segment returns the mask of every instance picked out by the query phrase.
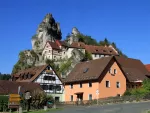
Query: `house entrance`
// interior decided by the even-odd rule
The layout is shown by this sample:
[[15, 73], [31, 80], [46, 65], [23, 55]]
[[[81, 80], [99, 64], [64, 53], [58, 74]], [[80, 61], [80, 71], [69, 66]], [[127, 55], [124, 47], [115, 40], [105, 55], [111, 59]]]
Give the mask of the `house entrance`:
[[78, 104], [82, 104], [83, 98], [83, 92], [79, 92], [81, 93], [75, 93], [77, 96], [77, 101], [76, 99], [77, 103]]

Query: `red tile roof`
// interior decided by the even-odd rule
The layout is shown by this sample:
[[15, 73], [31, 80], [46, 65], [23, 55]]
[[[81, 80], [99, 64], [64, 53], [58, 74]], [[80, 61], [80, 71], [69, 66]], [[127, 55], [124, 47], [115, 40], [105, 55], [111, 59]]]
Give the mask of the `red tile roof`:
[[[140, 80], [142, 80], [142, 81], [148, 77], [145, 76], [150, 74], [149, 73], [146, 69], [142, 62], [139, 60], [128, 58], [121, 57], [117, 56], [113, 57], [104, 57], [100, 59], [92, 60], [88, 62], [84, 62], [77, 64], [73, 70], [71, 72], [65, 80], [66, 83], [76, 82], [83, 81], [94, 80], [98, 80], [99, 77], [102, 76], [103, 73], [107, 66], [113, 58], [115, 60], [120, 68], [124, 74], [128, 81], [132, 82]], [[83, 72], [86, 71], [85, 73]]]
[[[48, 65], [41, 65], [43, 66], [39, 66], [30, 68], [23, 70], [19, 71], [19, 72], [12, 75], [12, 76], [17, 77], [18, 79], [16, 81], [21, 82], [31, 82], [35, 80], [40, 74]], [[25, 75], [26, 75], [29, 74], [33, 76], [29, 79], [23, 80], [19, 79], [21, 78], [18, 78], [19, 77]]]
[[118, 54], [112, 47], [108, 47], [107, 45], [107, 47], [101, 46], [87, 45], [82, 42], [73, 42], [70, 47], [82, 49], [84, 49], [89, 52], [95, 54], [100, 54], [113, 55], [118, 55]]
[[150, 64], [146, 64], [148, 65], [145, 65], [146, 69], [150, 72]]
[[0, 93], [1, 95], [16, 94], [18, 93], [18, 87], [21, 86], [21, 88], [20, 92], [23, 93], [26, 91], [31, 91], [31, 92], [35, 90], [36, 89], [38, 89], [42, 91], [44, 90], [40, 87], [40, 85], [36, 83], [32, 83], [22, 82], [23, 83], [19, 82], [9, 81], [4, 80], [0, 80]]
[[[34, 67], [19, 71], [19, 72], [12, 75], [12, 79], [13, 77], [17, 79], [14, 81], [21, 82], [33, 82], [46, 68], [50, 65], [41, 65], [43, 66], [38, 66]], [[21, 79], [20, 76], [24, 77], [22, 76], [26, 75], [26, 77], [29, 73], [31, 76], [30, 80], [29, 78], [25, 79]], [[60, 80], [61, 81], [63, 82], [59, 75], [57, 75], [57, 76]], [[56, 75], [57, 73], [53, 70], [51, 70], [55, 72]]]
[[57, 49], [60, 50], [60, 47], [56, 44], [58, 43], [47, 41], [47, 44], [48, 42], [53, 49]]
[[114, 51], [111, 47], [97, 46], [90, 45], [86, 45], [85, 48], [88, 52], [95, 54], [100, 54], [113, 55], [118, 55], [118, 53]]
[[85, 44], [82, 42], [73, 42], [70, 47], [75, 48], [80, 48], [78, 49], [82, 48], [80, 49], [85, 49]]

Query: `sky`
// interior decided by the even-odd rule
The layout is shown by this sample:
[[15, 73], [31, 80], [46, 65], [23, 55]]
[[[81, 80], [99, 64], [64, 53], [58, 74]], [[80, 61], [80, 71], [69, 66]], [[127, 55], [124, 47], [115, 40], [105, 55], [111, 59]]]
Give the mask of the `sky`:
[[0, 0], [0, 46], [1, 44], [0, 51], [0, 73], [11, 73], [14, 65], [17, 61], [19, 52], [23, 50], [31, 49], [31, 38], [36, 32], [37, 28], [39, 24], [47, 13], [52, 13], [52, 14], [56, 21], [60, 23], [62, 34], [63, 39], [65, 39], [66, 35], [71, 32], [73, 27], [77, 27], [80, 32], [84, 34], [89, 35], [96, 39], [98, 41], [103, 40], [106, 36], [110, 42], [115, 42], [120, 49], [130, 58], [140, 59], [144, 64], [150, 64], [150, 45], [149, 47], [150, 41], [150, 0]]

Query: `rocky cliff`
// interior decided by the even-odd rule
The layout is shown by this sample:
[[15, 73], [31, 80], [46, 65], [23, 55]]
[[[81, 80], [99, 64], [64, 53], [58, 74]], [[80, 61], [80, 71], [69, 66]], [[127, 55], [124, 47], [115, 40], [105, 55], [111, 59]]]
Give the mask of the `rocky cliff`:
[[[32, 50], [27, 50], [21, 51], [19, 55], [19, 59], [17, 63], [14, 66], [12, 73], [15, 73], [19, 71], [20, 70], [28, 68], [34, 66], [43, 65], [47, 62], [45, 61], [44, 60], [42, 54], [44, 47], [47, 41], [49, 41], [54, 42], [57, 38], [57, 40], [61, 40], [62, 36], [60, 26], [60, 24], [56, 22], [52, 15], [53, 14], [47, 14], [44, 18], [42, 22], [39, 25], [35, 35], [33, 36], [31, 40], [32, 46]], [[81, 51], [75, 50], [74, 50], [72, 54], [72, 55], [76, 54], [76, 57], [74, 56], [71, 57], [71, 59], [65, 59], [65, 61], [61, 62], [60, 60], [59, 62], [55, 61], [56, 64], [59, 64], [59, 67], [60, 69], [62, 65], [70, 64], [70, 63], [66, 62], [69, 60], [71, 62], [71, 67], [75, 66], [76, 63], [80, 62], [81, 59], [82, 61], [83, 56], [84, 55], [79, 52]], [[77, 34], [81, 34], [80, 33], [77, 28], [74, 27], [70, 36], [68, 37], [69, 41], [68, 43], [75, 42], [73, 41], [78, 41]], [[62, 67], [64, 69], [61, 71], [65, 71], [65, 73], [69, 72], [70, 68], [68, 69]]]
[[37, 31], [37, 32], [32, 38], [32, 47], [34, 51], [41, 51], [44, 47], [46, 43], [49, 39], [49, 41], [54, 41], [56, 39], [61, 40], [62, 36], [61, 36], [62, 34], [61, 33], [60, 24], [56, 22], [55, 21], [55, 20], [52, 15], [53, 14], [47, 14], [43, 20], [39, 25]]

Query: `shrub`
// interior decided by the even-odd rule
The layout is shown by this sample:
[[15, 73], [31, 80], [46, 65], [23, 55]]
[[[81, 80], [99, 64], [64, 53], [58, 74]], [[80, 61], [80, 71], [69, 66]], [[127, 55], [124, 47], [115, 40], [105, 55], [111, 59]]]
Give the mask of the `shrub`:
[[141, 87], [147, 90], [150, 91], [150, 79], [146, 79], [143, 81], [143, 86]]
[[8, 96], [2, 95], [0, 95], [0, 111], [7, 111], [8, 109]]
[[127, 90], [124, 94], [124, 96], [128, 96], [132, 95], [130, 90]]

